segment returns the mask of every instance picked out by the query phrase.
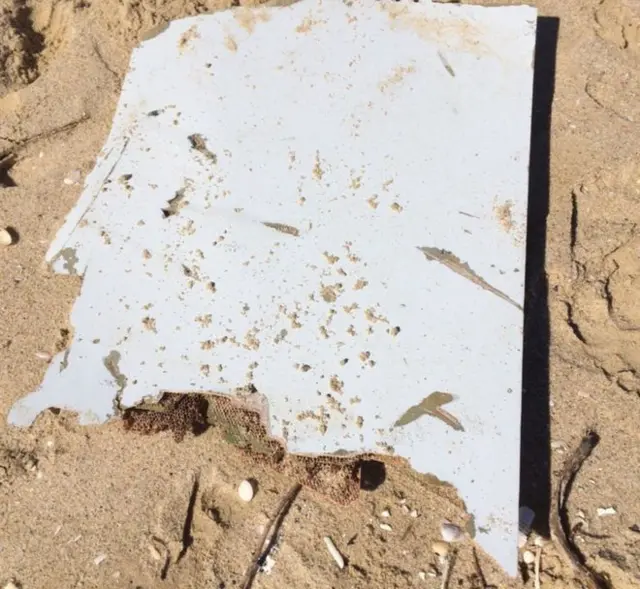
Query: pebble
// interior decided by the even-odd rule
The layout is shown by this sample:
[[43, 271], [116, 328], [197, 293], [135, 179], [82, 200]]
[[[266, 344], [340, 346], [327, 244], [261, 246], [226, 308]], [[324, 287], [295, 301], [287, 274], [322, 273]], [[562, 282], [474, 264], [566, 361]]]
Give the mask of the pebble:
[[106, 555], [104, 554], [100, 554], [93, 561], [96, 566], [100, 565], [106, 558]]
[[240, 484], [238, 488], [238, 494], [241, 500], [246, 502], [250, 502], [253, 498], [255, 493], [253, 485], [250, 480], [243, 480]]
[[417, 510], [413, 509], [414, 510], [411, 510], [409, 515], [413, 518], [417, 518], [418, 517], [418, 513]]
[[380, 513], [381, 517], [388, 518], [392, 515], [391, 514], [389, 510], [385, 510]]
[[329, 536], [325, 536], [324, 539], [325, 544], [330, 554], [340, 569], [344, 569], [345, 563], [343, 557]]
[[597, 515], [600, 517], [612, 515], [615, 515], [617, 512], [615, 508], [613, 507], [600, 507], [598, 508], [597, 509]]
[[4, 585], [3, 589], [20, 589], [20, 587], [13, 582], [11, 581], [8, 582], [8, 583]]
[[441, 527], [441, 534], [442, 538], [445, 542], [450, 543], [458, 542], [463, 539], [464, 533], [461, 528], [456, 525], [449, 522], [444, 522]]
[[533, 552], [529, 550], [525, 550], [522, 555], [523, 562], [528, 565], [533, 564], [535, 561], [535, 556]]
[[426, 573], [423, 571], [419, 571], [418, 574], [418, 578], [423, 581], [427, 580], [426, 579]]
[[392, 531], [392, 529], [391, 525], [384, 523], [380, 523], [382, 524], [379, 524], [380, 529], [384, 530], [385, 531]]
[[445, 542], [437, 541], [432, 544], [432, 549], [433, 553], [440, 557], [444, 557], [448, 555], [449, 551], [449, 545]]
[[81, 171], [77, 169], [71, 172], [68, 176], [63, 179], [63, 183], [68, 186], [77, 184], [80, 182], [81, 178]]
[[13, 244], [14, 243], [14, 239], [12, 234], [9, 230], [5, 229], [1, 229], [3, 230], [0, 230], [0, 245], [5, 246], [9, 246]]

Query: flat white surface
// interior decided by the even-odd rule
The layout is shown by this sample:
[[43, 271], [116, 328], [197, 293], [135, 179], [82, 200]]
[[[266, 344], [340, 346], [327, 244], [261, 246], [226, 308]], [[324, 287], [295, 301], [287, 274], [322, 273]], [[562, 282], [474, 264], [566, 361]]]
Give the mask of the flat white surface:
[[[84, 274], [83, 289], [71, 313], [75, 337], [69, 350], [54, 359], [39, 389], [13, 406], [10, 423], [28, 425], [43, 408], [55, 406], [77, 411], [83, 423], [101, 422], [113, 415], [116, 398], [126, 407], [165, 391], [237, 393], [236, 389], [253, 383], [267, 411], [271, 433], [295, 453], [391, 452], [408, 458], [415, 469], [455, 484], [475, 518], [478, 542], [510, 573], [516, 573], [518, 506], [522, 324], [527, 184], [535, 10], [527, 7], [487, 8], [463, 6], [307, 0], [285, 8], [234, 11], [180, 20], [135, 50], [109, 138], [80, 199], [47, 254], [57, 271]], [[449, 392], [455, 399], [444, 407], [463, 424], [459, 432], [428, 414], [403, 427], [392, 427], [402, 413], [435, 391]], [[437, 261], [428, 261], [418, 247], [449, 250], [486, 283], [514, 301], [515, 305]], [[217, 162], [192, 149], [188, 135], [201, 134]], [[161, 211], [181, 188], [184, 207], [166, 219]], [[504, 205], [511, 211], [510, 228], [496, 212]], [[296, 228], [297, 237], [263, 223]]]

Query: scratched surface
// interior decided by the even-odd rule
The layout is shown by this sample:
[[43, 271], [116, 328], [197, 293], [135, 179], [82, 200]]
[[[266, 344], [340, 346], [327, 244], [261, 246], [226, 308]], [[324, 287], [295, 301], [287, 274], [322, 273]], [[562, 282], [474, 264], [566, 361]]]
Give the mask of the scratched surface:
[[236, 394], [262, 410], [272, 435], [285, 441], [289, 451], [314, 454], [363, 451], [392, 452], [408, 458], [415, 469], [455, 484], [476, 520], [477, 541], [511, 573], [516, 572], [525, 223], [535, 11], [528, 7], [494, 8], [417, 3], [323, 2], [312, 0], [284, 8], [241, 10], [177, 21], [136, 49], [107, 142], [77, 204], [52, 243], [47, 259], [59, 273], [83, 275], [82, 291], [72, 310], [73, 343], [52, 362], [40, 387], [13, 407], [8, 420], [17, 425], [28, 424], [47, 406], [77, 410], [82, 423], [103, 422], [123, 408], [166, 391]]

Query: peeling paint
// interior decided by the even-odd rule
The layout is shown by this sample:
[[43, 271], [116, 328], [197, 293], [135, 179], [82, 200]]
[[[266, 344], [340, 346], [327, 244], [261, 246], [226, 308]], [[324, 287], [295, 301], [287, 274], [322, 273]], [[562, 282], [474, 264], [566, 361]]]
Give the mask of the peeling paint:
[[394, 427], [403, 427], [417, 420], [424, 415], [429, 415], [439, 419], [452, 428], [457, 431], [465, 431], [460, 421], [451, 414], [441, 408], [442, 406], [451, 402], [454, 400], [454, 396], [449, 393], [435, 391], [418, 404], [411, 407], [394, 423]]
[[76, 265], [79, 261], [77, 254], [76, 249], [71, 247], [67, 247], [59, 251], [58, 257], [64, 259], [63, 268], [71, 275], [77, 275]]
[[285, 234], [291, 235], [297, 237], [300, 235], [300, 231], [295, 227], [286, 224], [269, 222], [263, 222], [262, 224], [265, 226]]
[[509, 303], [518, 309], [523, 311], [523, 307], [516, 302], [507, 295], [498, 289], [494, 287], [472, 270], [468, 264], [462, 261], [454, 254], [446, 250], [433, 247], [418, 247], [429, 261], [437, 261], [459, 275]]
[[112, 350], [103, 360], [103, 364], [109, 373], [114, 379], [118, 387], [118, 394], [121, 395], [126, 387], [128, 379], [125, 375], [121, 373], [119, 366], [121, 355], [118, 351]]

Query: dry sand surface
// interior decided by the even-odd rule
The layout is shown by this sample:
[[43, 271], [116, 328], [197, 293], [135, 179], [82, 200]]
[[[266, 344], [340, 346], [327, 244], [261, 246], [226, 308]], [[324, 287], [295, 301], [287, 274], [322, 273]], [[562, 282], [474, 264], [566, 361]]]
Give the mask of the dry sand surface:
[[[597, 430], [601, 441], [578, 473], [567, 503], [566, 518], [573, 540], [590, 568], [604, 574], [615, 588], [640, 586], [640, 331], [640, 3], [636, 0], [539, 0], [540, 15], [551, 17], [540, 24], [533, 140], [523, 419], [522, 499], [537, 511], [539, 531], [545, 533], [551, 493], [563, 464], [589, 426]], [[298, 478], [289, 469], [274, 469], [231, 443], [214, 426], [197, 437], [189, 432], [179, 443], [170, 431], [149, 435], [126, 430], [120, 420], [101, 427], [77, 427], [72, 416], [50, 410], [29, 430], [15, 430], [0, 421], [0, 587], [11, 581], [21, 588], [124, 587], [241, 587], [243, 575], [280, 500]], [[63, 181], [89, 172], [107, 134], [131, 50], [144, 32], [172, 18], [230, 7], [228, 0], [0, 0], [0, 152], [14, 152], [17, 160], [0, 175], [0, 226], [15, 228], [20, 242], [0, 250], [0, 414], [39, 384], [46, 369], [46, 355], [65, 348], [70, 338], [69, 310], [81, 284], [77, 278], [53, 275], [43, 262], [47, 246], [78, 197], [82, 184]], [[443, 567], [431, 550], [443, 517], [465, 525], [464, 509], [451, 489], [414, 474], [403, 464], [390, 461], [385, 484], [345, 505], [327, 498], [322, 485], [304, 487], [284, 521], [270, 574], [258, 573], [255, 588], [348, 588], [440, 587]], [[524, 565], [522, 578], [510, 580], [479, 550], [476, 564], [471, 541], [461, 544], [449, 587], [533, 587], [533, 574]], [[548, 540], [542, 550], [541, 582], [544, 587], [578, 587], [561, 552]], [[249, 476], [260, 483], [254, 501], [243, 505], [235, 494], [238, 483]], [[349, 563], [343, 572], [332, 562], [321, 538], [330, 535]], [[612, 515], [598, 515], [598, 508], [611, 508]]]

